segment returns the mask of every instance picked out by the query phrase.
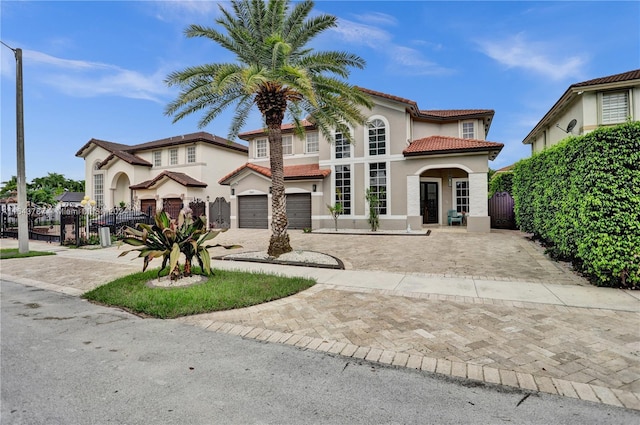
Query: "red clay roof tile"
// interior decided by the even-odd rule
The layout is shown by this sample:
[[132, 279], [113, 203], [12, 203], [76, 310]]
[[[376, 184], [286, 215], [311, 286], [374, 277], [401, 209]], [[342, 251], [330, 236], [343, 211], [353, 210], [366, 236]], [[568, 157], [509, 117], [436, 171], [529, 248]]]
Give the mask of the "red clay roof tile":
[[481, 151], [485, 151], [496, 152], [491, 154], [493, 160], [504, 146], [504, 144], [500, 143], [471, 139], [466, 139], [437, 135], [415, 140], [403, 151], [404, 156], [418, 156], [438, 154], [451, 153]]
[[[330, 169], [319, 169], [319, 164], [306, 164], [302, 165], [284, 166], [284, 176], [285, 180], [310, 179], [322, 179], [330, 174]], [[229, 184], [228, 180], [235, 176], [245, 169], [249, 169], [261, 174], [269, 178], [272, 176], [270, 168], [261, 166], [253, 163], [246, 163], [240, 167], [225, 176], [219, 180], [219, 184]]]
[[154, 186], [158, 182], [165, 177], [175, 181], [180, 184], [187, 187], [207, 187], [207, 184], [191, 177], [184, 173], [168, 171], [166, 169], [154, 178], [143, 182], [138, 184], [132, 185], [128, 188], [133, 189], [148, 189]]

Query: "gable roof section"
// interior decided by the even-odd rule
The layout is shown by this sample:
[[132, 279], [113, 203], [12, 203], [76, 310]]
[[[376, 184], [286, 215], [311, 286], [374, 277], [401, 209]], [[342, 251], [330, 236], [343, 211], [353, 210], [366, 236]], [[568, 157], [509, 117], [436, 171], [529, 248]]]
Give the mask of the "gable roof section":
[[138, 156], [122, 150], [117, 150], [112, 153], [103, 161], [99, 164], [99, 168], [103, 168], [105, 166], [111, 161], [116, 158], [118, 158], [130, 164], [151, 167], [152, 165], [151, 163], [143, 159]]
[[[488, 133], [495, 111], [491, 109], [462, 109], [440, 110], [420, 110], [416, 102], [408, 99], [360, 87], [356, 87], [361, 91], [367, 94], [395, 102], [403, 104], [412, 117], [423, 121], [440, 122], [448, 122], [457, 121], [463, 119], [483, 119], [486, 135]], [[239, 137], [244, 140], [249, 140], [253, 137], [266, 134], [265, 129], [257, 129], [241, 133]], [[283, 132], [293, 132], [293, 124], [283, 124], [281, 128]], [[302, 120], [304, 128], [316, 128], [309, 120]]]
[[178, 172], [169, 171], [165, 170], [153, 179], [145, 181], [141, 183], [129, 186], [129, 188], [133, 190], [142, 189], [150, 189], [163, 179], [166, 178], [170, 179], [186, 187], [207, 187], [207, 184], [191, 177], [184, 173]]
[[481, 140], [457, 138], [453, 137], [435, 135], [420, 139], [414, 140], [408, 147], [403, 150], [403, 155], [406, 157], [435, 155], [456, 153], [479, 152], [488, 152], [491, 160], [496, 157], [504, 146], [505, 144]]
[[636, 69], [631, 71], [588, 80], [571, 85], [527, 135], [522, 142], [524, 144], [529, 144], [533, 143], [532, 138], [535, 135], [544, 127], [550, 124], [566, 105], [572, 102], [585, 91], [591, 91], [601, 89], [611, 89], [627, 87], [635, 85], [640, 85], [640, 69]]
[[82, 201], [83, 200], [85, 195], [84, 192], [72, 192], [66, 191], [56, 197], [54, 199], [60, 202], [71, 202], [78, 203]]
[[[265, 129], [256, 129], [245, 132], [239, 134], [238, 137], [244, 140], [250, 140], [254, 136], [265, 135], [266, 133]], [[290, 123], [281, 125], [281, 131], [284, 133], [292, 133], [294, 130], [294, 124]], [[301, 120], [300, 123], [306, 129], [304, 130], [311, 129], [315, 129], [315, 125], [311, 122], [307, 120]]]
[[151, 166], [151, 164], [135, 154], [143, 151], [200, 142], [212, 145], [221, 148], [244, 153], [248, 153], [248, 147], [211, 134], [206, 132], [197, 132], [143, 143], [135, 145], [127, 145], [105, 141], [91, 138], [75, 155], [79, 157], [83, 157], [88, 149], [93, 145], [99, 146], [111, 153], [99, 166], [102, 167], [112, 160], [118, 158], [133, 165]]
[[[284, 166], [284, 180], [322, 179], [329, 175], [331, 171], [328, 169], [319, 169], [319, 164], [306, 164], [302, 165]], [[231, 179], [239, 175], [243, 171], [247, 169], [262, 175], [268, 178], [272, 176], [270, 168], [257, 165], [253, 163], [247, 163], [228, 174], [219, 180], [219, 184], [224, 185], [229, 185]]]

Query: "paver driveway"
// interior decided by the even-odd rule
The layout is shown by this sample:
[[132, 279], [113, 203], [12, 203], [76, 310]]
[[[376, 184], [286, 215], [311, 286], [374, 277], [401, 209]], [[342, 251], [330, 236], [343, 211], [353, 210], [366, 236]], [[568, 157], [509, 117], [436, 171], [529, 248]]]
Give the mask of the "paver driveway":
[[[296, 230], [290, 231], [291, 244], [294, 250], [310, 250], [332, 255], [343, 261], [347, 269], [384, 271], [467, 277], [479, 277], [502, 280], [588, 285], [584, 279], [571, 272], [568, 268], [545, 257], [543, 248], [534, 243], [524, 234], [518, 231], [494, 230], [489, 234], [467, 233], [464, 229], [443, 227], [432, 229], [431, 236], [335, 234], [306, 233]], [[237, 243], [243, 246], [242, 251], [266, 251], [270, 230], [232, 229], [216, 237], [214, 242], [232, 244]], [[229, 252], [219, 248], [214, 251], [214, 255], [225, 255]]]

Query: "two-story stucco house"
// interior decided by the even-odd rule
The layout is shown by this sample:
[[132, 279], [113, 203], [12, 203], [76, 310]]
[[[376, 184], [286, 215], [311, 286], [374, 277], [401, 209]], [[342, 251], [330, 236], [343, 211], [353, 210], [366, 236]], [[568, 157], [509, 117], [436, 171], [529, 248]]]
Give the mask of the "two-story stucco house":
[[[304, 122], [306, 135], [303, 140], [295, 135], [291, 125], [283, 125], [283, 144], [289, 228], [333, 228], [333, 221], [327, 206], [340, 201], [345, 209], [338, 222], [342, 228], [367, 228], [368, 207], [365, 198], [366, 189], [370, 189], [380, 197], [380, 228], [389, 230], [418, 229], [427, 224], [447, 224], [447, 211], [454, 210], [467, 213], [467, 230], [488, 232], [490, 228], [487, 206], [487, 182], [488, 162], [497, 156], [504, 144], [485, 141], [494, 114], [494, 110], [420, 110], [414, 101], [362, 88], [376, 104], [371, 110], [366, 110], [367, 124], [351, 129], [354, 144], [348, 144], [342, 134], [335, 133], [335, 143], [329, 143], [310, 122]], [[249, 161], [221, 179], [219, 183], [230, 186], [231, 202], [231, 226], [243, 228], [267, 228], [271, 217], [269, 151], [266, 133], [261, 129], [240, 134], [240, 138], [249, 142]]]
[[199, 132], [133, 145], [127, 145], [94, 139], [89, 140], [75, 155], [85, 160], [85, 186], [86, 194], [96, 201], [98, 206], [113, 208], [123, 202], [146, 211], [149, 207], [154, 212], [161, 209], [167, 210], [170, 215], [177, 213], [183, 205], [195, 200], [205, 200], [228, 196], [228, 188], [218, 185], [217, 180], [231, 169], [247, 162], [247, 147], [205, 132]]
[[522, 143], [531, 145], [532, 153], [539, 152], [557, 143], [571, 134], [576, 135], [583, 135], [601, 126], [620, 124], [628, 120], [637, 121], [640, 117], [640, 69], [590, 80], [571, 85], [524, 139]]

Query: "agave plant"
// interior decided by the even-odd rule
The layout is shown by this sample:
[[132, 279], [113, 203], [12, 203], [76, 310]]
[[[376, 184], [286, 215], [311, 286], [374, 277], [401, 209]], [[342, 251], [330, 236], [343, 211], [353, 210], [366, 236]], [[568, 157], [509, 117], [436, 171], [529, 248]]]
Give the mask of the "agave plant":
[[[228, 249], [240, 247], [237, 245], [209, 245], [205, 243], [228, 229], [222, 229], [211, 231], [206, 230], [206, 217], [199, 217], [194, 220], [191, 215], [181, 211], [177, 219], [171, 219], [166, 212], [160, 211], [154, 216], [155, 224], [151, 225], [139, 222], [136, 229], [129, 227], [124, 231], [127, 236], [122, 242], [137, 247], [119, 254], [123, 256], [131, 252], [139, 252], [138, 258], [144, 258], [143, 271], [147, 268], [151, 260], [162, 257], [163, 261], [160, 271], [164, 270], [169, 263], [169, 276], [173, 280], [192, 275], [192, 262], [195, 257], [202, 271], [207, 275], [211, 274], [210, 259], [208, 248], [221, 247]], [[182, 271], [179, 262], [181, 253], [185, 258], [185, 263]]]

